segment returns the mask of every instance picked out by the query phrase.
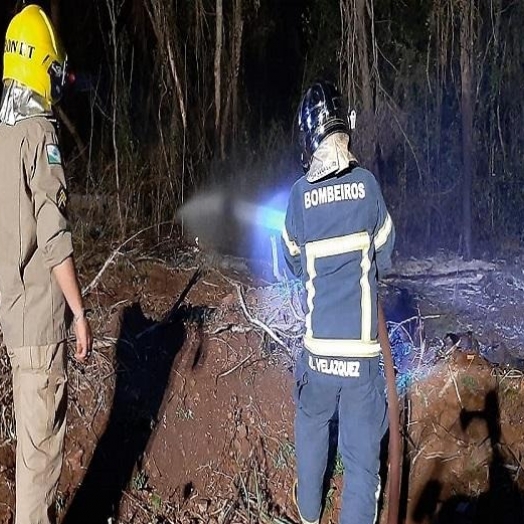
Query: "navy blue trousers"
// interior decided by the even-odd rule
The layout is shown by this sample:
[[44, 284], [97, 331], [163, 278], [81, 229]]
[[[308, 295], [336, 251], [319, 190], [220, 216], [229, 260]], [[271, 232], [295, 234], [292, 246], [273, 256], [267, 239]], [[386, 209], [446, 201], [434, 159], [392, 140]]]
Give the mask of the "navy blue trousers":
[[[327, 467], [330, 437], [329, 433], [331, 422], [338, 418], [338, 446], [344, 465], [344, 484], [340, 524], [374, 524], [377, 516], [377, 503], [380, 490], [379, 467], [380, 442], [387, 428], [387, 411], [384, 392], [385, 382], [379, 372], [379, 357], [351, 359], [318, 359], [305, 350], [296, 365], [296, 377], [295, 400], [296, 406], [295, 437], [298, 483], [298, 502], [301, 518], [309, 522], [315, 522], [320, 518], [324, 480]], [[348, 365], [340, 364], [341, 361], [350, 361]]]

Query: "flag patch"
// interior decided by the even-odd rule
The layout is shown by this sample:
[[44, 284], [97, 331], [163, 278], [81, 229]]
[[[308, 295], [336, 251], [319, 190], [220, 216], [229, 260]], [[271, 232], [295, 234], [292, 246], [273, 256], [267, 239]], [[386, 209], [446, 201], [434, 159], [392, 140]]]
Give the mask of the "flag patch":
[[46, 151], [48, 164], [53, 165], [60, 165], [62, 164], [62, 160], [60, 151], [57, 145], [55, 144], [49, 144], [47, 145], [46, 146]]

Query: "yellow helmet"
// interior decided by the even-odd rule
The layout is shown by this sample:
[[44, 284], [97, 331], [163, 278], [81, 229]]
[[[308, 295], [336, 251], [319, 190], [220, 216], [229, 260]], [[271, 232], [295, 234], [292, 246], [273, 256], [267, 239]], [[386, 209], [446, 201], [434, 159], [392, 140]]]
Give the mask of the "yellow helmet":
[[4, 51], [4, 59], [3, 80], [10, 79], [22, 84], [38, 94], [49, 104], [56, 103], [61, 96], [66, 77], [66, 57], [51, 22], [43, 10], [38, 5], [29, 5], [13, 18], [7, 29]]

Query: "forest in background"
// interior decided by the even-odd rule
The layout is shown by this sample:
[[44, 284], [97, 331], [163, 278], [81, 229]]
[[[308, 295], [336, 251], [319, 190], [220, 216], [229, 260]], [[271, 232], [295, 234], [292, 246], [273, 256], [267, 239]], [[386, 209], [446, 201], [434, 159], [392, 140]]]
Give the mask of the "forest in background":
[[[102, 213], [87, 215], [84, 233], [92, 237], [121, 238], [152, 224], [173, 221], [177, 207], [203, 185], [230, 184], [239, 192], [254, 193], [288, 185], [300, 174], [294, 117], [303, 91], [314, 78], [334, 79], [358, 114], [352, 148], [363, 166], [372, 170], [379, 179], [396, 226], [399, 249], [412, 253], [446, 248], [467, 256], [512, 252], [519, 247], [524, 236], [519, 218], [524, 214], [524, 132], [524, 110], [521, 91], [524, 78], [524, 42], [521, 37], [524, 3], [517, 0], [138, 0], [51, 0], [38, 2], [51, 14], [64, 42], [78, 81], [58, 108], [71, 191]], [[4, 0], [0, 9], [2, 32], [22, 1]]]

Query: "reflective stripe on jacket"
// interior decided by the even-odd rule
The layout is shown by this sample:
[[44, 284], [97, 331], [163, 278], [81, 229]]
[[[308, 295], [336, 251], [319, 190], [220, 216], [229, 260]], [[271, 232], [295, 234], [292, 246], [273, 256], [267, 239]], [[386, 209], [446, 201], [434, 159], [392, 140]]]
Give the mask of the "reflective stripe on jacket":
[[385, 205], [380, 188], [372, 173], [359, 166], [349, 171], [312, 184], [303, 177], [296, 182], [291, 191], [282, 238], [286, 259], [292, 272], [303, 279], [307, 295], [305, 347], [315, 355], [334, 356], [371, 357], [379, 354], [380, 348], [377, 339], [377, 305], [378, 279], [390, 266], [395, 234], [393, 223]]

